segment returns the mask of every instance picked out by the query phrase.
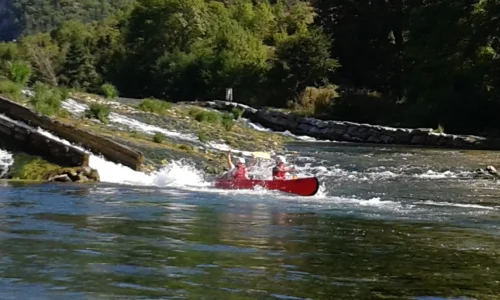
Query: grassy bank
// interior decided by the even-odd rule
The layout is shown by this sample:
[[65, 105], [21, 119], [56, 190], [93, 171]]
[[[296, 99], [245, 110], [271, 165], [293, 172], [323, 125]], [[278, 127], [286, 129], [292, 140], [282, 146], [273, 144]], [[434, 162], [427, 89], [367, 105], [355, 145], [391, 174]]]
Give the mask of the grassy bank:
[[[72, 93], [73, 98], [92, 107], [103, 107], [92, 115], [85, 114], [81, 117], [71, 116], [56, 116], [58, 120], [83, 128], [126, 145], [136, 150], [143, 152], [145, 156], [145, 171], [156, 169], [166, 162], [185, 158], [194, 161], [200, 168], [209, 173], [216, 174], [222, 172], [225, 168], [225, 153], [206, 147], [207, 143], [225, 144], [234, 149], [249, 151], [279, 151], [283, 149], [283, 144], [293, 138], [274, 133], [258, 131], [247, 127], [241, 118], [241, 112], [225, 113], [200, 108], [196, 106], [171, 103], [155, 99], [145, 99], [138, 103], [126, 105], [88, 94], [80, 93]], [[102, 110], [108, 116], [111, 112], [115, 112], [143, 123], [153, 125], [168, 130], [192, 135], [195, 141], [189, 141], [168, 137], [160, 132], [150, 134], [131, 128], [108, 122], [106, 116], [102, 117], [97, 116]]]
[[18, 152], [13, 155], [14, 160], [14, 164], [9, 168], [9, 172], [7, 173], [7, 177], [12, 180], [33, 181], [43, 181], [47, 180], [50, 173], [62, 167], [51, 163], [41, 158], [42, 157], [26, 154], [27, 153]]
[[[70, 124], [108, 138], [142, 152], [145, 156], [144, 171], [152, 171], [173, 160], [188, 159], [196, 163], [197, 167], [213, 175], [225, 170], [225, 153], [206, 146], [209, 144], [226, 145], [233, 149], [248, 151], [280, 151], [284, 143], [293, 139], [279, 134], [258, 131], [248, 127], [240, 117], [242, 112], [236, 110], [230, 113], [223, 113], [183, 104], [175, 104], [153, 98], [145, 99], [138, 103], [127, 105], [116, 102], [114, 97], [105, 97], [39, 84], [32, 87], [32, 93], [29, 97], [23, 91], [23, 86], [6, 80], [0, 80], [0, 95], [4, 96], [54, 119]], [[9, 178], [23, 180], [45, 180], [49, 172], [61, 167], [37, 157], [15, 152], [15, 162], [10, 171]], [[191, 135], [191, 140], [176, 139], [158, 132], [150, 134], [115, 123], [110, 122], [110, 115], [114, 112], [146, 124], [153, 125], [168, 130], [178, 132], [182, 135]], [[89, 108], [77, 116], [62, 108], [62, 100], [71, 97]]]

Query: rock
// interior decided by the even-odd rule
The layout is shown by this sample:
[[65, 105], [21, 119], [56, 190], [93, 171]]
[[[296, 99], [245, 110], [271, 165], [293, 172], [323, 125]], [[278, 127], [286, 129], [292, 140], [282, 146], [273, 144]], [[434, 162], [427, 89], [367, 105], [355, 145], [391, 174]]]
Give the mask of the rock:
[[486, 170], [489, 174], [494, 174], [498, 175], [498, 173], [496, 169], [492, 166], [488, 166], [487, 165]]
[[81, 173], [77, 175], [77, 180], [75, 181], [83, 183], [85, 182], [89, 182], [90, 181], [89, 178], [86, 177], [85, 174]]
[[394, 140], [394, 138], [390, 136], [386, 135], [384, 135], [380, 138], [380, 142], [381, 141], [384, 143], [388, 144], [393, 142]]
[[397, 128], [345, 121], [325, 121], [309, 117], [300, 117], [271, 108], [254, 109], [245, 105], [216, 100], [209, 102], [200, 102], [199, 106], [207, 106], [213, 108], [225, 110], [229, 110], [236, 106], [248, 113], [247, 115], [248, 119], [255, 123], [259, 123], [275, 131], [288, 131], [295, 134], [312, 136], [319, 139], [379, 143], [390, 144], [388, 143], [415, 145], [437, 146], [455, 148], [484, 149], [500, 149], [500, 139], [487, 138], [475, 136], [459, 136], [448, 134], [438, 133], [430, 128], [417, 128], [413, 129], [405, 128]]
[[346, 141], [351, 141], [352, 139], [350, 135], [346, 133], [342, 135], [342, 139]]
[[80, 183], [89, 182], [100, 182], [100, 177], [97, 170], [93, 169], [89, 167], [76, 167], [74, 168], [63, 168], [52, 171], [48, 175], [48, 181], [53, 182], [82, 182]]
[[461, 148], [467, 144], [466, 140], [462, 137], [456, 136], [455, 137], [451, 143], [452, 146], [456, 148]]
[[414, 135], [412, 138], [410, 143], [416, 145], [424, 145], [426, 140], [426, 136], [418, 135]]
[[426, 144], [431, 145], [438, 145], [438, 143], [441, 137], [441, 134], [431, 133], [427, 136]]
[[48, 181], [53, 182], [72, 182], [71, 178], [66, 174], [60, 174], [62, 175], [57, 175], [50, 177], [49, 177]]
[[419, 135], [427, 135], [433, 132], [433, 129], [431, 128], [417, 128], [412, 130], [412, 134]]
[[474, 174], [474, 178], [478, 179], [500, 179], [500, 175], [497, 171], [493, 166], [488, 166], [484, 169], [480, 168], [480, 169], [475, 170]]

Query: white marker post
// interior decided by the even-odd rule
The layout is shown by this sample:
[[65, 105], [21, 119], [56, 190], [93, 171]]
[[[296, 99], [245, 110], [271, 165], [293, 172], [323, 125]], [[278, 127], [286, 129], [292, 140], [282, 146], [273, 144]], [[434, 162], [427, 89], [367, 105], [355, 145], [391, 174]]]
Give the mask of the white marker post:
[[232, 88], [226, 88], [226, 101], [231, 102], [233, 101], [233, 92]]

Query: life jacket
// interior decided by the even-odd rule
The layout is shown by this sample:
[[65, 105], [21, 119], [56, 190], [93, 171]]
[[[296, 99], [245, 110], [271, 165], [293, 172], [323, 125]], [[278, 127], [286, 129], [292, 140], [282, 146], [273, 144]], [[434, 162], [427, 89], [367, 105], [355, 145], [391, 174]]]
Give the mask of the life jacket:
[[236, 171], [233, 174], [233, 178], [236, 179], [246, 179], [247, 169], [244, 167], [237, 167]]
[[273, 178], [276, 179], [286, 179], [286, 175], [287, 171], [286, 173], [283, 169], [277, 166], [273, 168]]

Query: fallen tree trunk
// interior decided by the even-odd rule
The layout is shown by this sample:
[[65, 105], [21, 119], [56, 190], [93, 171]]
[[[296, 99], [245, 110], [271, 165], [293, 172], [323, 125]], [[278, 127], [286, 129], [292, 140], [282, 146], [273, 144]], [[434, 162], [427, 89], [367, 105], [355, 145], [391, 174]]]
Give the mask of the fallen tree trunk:
[[36, 131], [11, 121], [5, 118], [0, 118], [0, 137], [11, 140], [3, 145], [7, 150], [11, 150], [7, 145], [15, 144], [17, 148], [27, 153], [41, 156], [44, 159], [58, 165], [72, 167], [89, 167], [89, 154], [85, 152], [66, 145], [56, 140], [51, 139]]
[[103, 137], [67, 124], [61, 122], [40, 114], [30, 109], [3, 97], [0, 97], [0, 112], [15, 120], [21, 121], [33, 127], [39, 127], [50, 132], [63, 139], [75, 144], [81, 145], [96, 154], [101, 154], [110, 161], [124, 165], [136, 170], [140, 170], [144, 157], [142, 153]]

